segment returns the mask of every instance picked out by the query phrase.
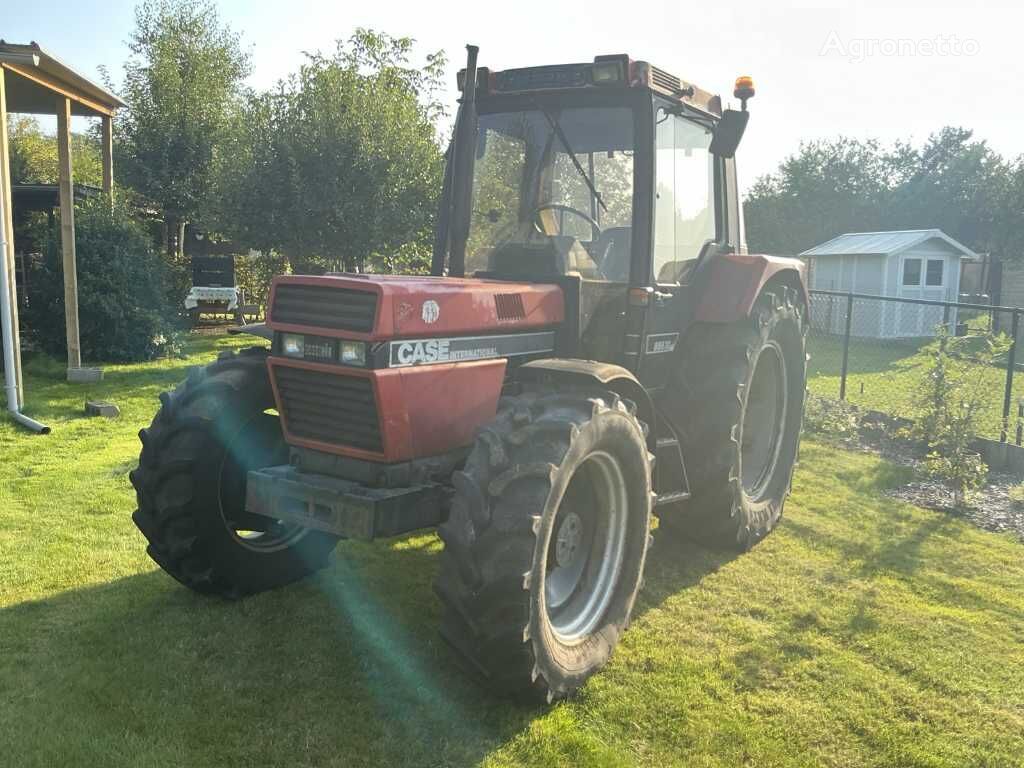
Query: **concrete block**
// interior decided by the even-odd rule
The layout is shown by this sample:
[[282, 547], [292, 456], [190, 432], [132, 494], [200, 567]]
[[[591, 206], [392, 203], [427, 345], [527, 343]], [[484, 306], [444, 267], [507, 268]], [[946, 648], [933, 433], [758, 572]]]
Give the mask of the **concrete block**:
[[87, 400], [85, 403], [85, 413], [89, 416], [101, 416], [109, 418], [117, 418], [120, 414], [120, 410], [115, 404], [104, 401], [93, 401]]
[[1024, 447], [1018, 446], [1012, 443], [1002, 443], [991, 439], [979, 438], [972, 443], [971, 447], [979, 452], [986, 463], [994, 471], [1005, 472], [1019, 476], [1024, 476]]
[[103, 379], [103, 368], [92, 368], [83, 367], [79, 368], [67, 368], [67, 381], [71, 383], [96, 383]]

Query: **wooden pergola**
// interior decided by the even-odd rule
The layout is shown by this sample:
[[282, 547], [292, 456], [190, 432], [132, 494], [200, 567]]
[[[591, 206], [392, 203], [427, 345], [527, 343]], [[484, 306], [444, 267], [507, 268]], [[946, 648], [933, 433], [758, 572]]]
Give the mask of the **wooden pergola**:
[[113, 192], [112, 138], [112, 118], [116, 110], [125, 104], [118, 98], [65, 65], [36, 44], [10, 44], [0, 39], [0, 199], [7, 244], [2, 267], [8, 271], [14, 339], [19, 406], [23, 403], [23, 396], [18, 329], [16, 274], [13, 235], [12, 200], [7, 116], [9, 112], [56, 116], [59, 165], [59, 192], [69, 379], [74, 379], [81, 366], [78, 314], [78, 298], [74, 224], [73, 165], [70, 122], [72, 116], [98, 117], [102, 122], [102, 143], [103, 191], [111, 199]]

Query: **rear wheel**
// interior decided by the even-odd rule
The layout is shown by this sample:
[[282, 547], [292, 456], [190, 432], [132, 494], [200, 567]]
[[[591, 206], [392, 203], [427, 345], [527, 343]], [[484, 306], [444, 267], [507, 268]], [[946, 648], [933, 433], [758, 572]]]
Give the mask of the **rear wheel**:
[[277, 416], [266, 412], [274, 406], [264, 350], [256, 348], [223, 355], [208, 367], [193, 370], [187, 381], [171, 393], [161, 394], [161, 406], [150, 427], [139, 432], [143, 446], [138, 468], [129, 475], [137, 493], [138, 508], [132, 518], [149, 542], [147, 553], [171, 576], [196, 591], [236, 597], [292, 582], [323, 566], [338, 538], [244, 511], [247, 473], [252, 469], [288, 463], [288, 452]]
[[629, 619], [641, 578], [649, 535], [650, 462], [642, 427], [631, 404], [608, 392], [547, 392], [503, 399], [497, 418], [481, 433], [463, 471], [454, 475], [456, 494], [449, 519], [438, 530], [446, 545], [436, 589], [445, 607], [441, 635], [494, 691], [550, 701], [571, 694], [606, 663]]
[[666, 412], [679, 429], [691, 487], [692, 499], [661, 511], [661, 526], [711, 545], [748, 549], [771, 532], [781, 518], [798, 450], [804, 398], [806, 364], [804, 338], [803, 307], [792, 288], [777, 287], [762, 294], [749, 318], [731, 325], [696, 325], [687, 336], [671, 399], [663, 403]]

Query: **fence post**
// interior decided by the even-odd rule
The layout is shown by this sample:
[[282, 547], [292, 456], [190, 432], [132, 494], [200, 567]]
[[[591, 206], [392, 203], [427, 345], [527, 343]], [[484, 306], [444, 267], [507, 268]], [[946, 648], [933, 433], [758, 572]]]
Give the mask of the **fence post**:
[[847, 297], [844, 338], [843, 341], [843, 351], [841, 372], [840, 393], [840, 401], [845, 400], [846, 396], [847, 375], [848, 367], [849, 348], [851, 333], [852, 318], [854, 298], [851, 291]]
[[1000, 441], [1007, 442], [1009, 416], [1011, 407], [1017, 338], [1019, 325], [1019, 309], [1014, 309], [1012, 314], [1011, 333], [1011, 345], [1008, 352], [1006, 379], [1004, 397], [1002, 427]]

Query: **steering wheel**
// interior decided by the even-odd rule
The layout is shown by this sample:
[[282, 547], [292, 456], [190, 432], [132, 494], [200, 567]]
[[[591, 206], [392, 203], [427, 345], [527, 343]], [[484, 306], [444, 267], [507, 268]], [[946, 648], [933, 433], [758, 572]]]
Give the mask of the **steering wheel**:
[[591, 242], [596, 242], [602, 234], [602, 230], [598, 223], [589, 215], [577, 209], [567, 205], [554, 203], [539, 205], [533, 212], [532, 217], [534, 229], [541, 234], [547, 234], [542, 227], [542, 223], [539, 218], [539, 214], [546, 210], [550, 210], [573, 214], [582, 219], [591, 226], [593, 238]]

